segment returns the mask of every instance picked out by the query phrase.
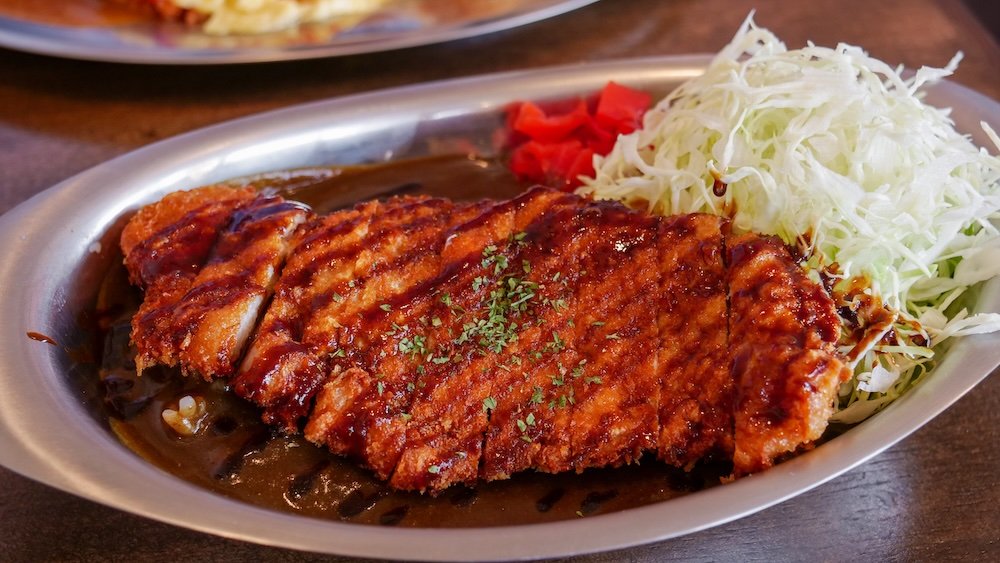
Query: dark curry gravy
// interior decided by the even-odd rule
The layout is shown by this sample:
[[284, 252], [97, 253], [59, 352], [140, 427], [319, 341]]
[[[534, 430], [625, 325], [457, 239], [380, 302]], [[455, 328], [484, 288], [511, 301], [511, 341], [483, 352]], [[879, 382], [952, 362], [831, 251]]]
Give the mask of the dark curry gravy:
[[[321, 518], [368, 524], [420, 527], [462, 527], [522, 524], [578, 518], [659, 502], [718, 483], [728, 467], [702, 466], [689, 473], [668, 467], [649, 457], [636, 465], [613, 469], [588, 470], [582, 474], [550, 475], [526, 472], [506, 481], [479, 484], [476, 488], [454, 487], [436, 497], [394, 491], [354, 463], [335, 456], [297, 436], [286, 436], [262, 423], [257, 409], [228, 391], [225, 384], [184, 377], [175, 369], [152, 368], [137, 378], [129, 341], [129, 321], [142, 296], [128, 284], [124, 268], [118, 259], [104, 281], [98, 300], [97, 317], [103, 319], [100, 385], [104, 412], [112, 430], [130, 449], [162, 469], [210, 491], [262, 507]], [[508, 198], [522, 189], [505, 167], [492, 162], [460, 156], [447, 156], [368, 166], [300, 170], [257, 176], [250, 183], [308, 204], [321, 214], [365, 199], [399, 193], [425, 193], [459, 199]], [[161, 420], [164, 408], [177, 408], [178, 400], [187, 394], [204, 398], [208, 408], [201, 431], [190, 437], [180, 437]]]

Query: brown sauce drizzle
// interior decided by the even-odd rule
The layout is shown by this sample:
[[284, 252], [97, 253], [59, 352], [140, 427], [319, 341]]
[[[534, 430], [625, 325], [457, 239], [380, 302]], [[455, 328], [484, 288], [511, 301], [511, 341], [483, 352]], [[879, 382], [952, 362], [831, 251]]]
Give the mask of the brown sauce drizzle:
[[58, 346], [57, 342], [53, 338], [41, 333], [33, 331], [29, 331], [25, 334], [29, 339], [37, 341], [46, 343], [54, 346]]
[[712, 190], [714, 195], [721, 198], [725, 196], [727, 191], [728, 185], [722, 182], [720, 178], [715, 178], [713, 182], [713, 186]]
[[[505, 481], [478, 484], [476, 488], [457, 486], [436, 497], [395, 491], [356, 464], [308, 443], [301, 435], [289, 435], [262, 423], [259, 410], [236, 396], [224, 381], [207, 382], [195, 377], [184, 377], [176, 370], [153, 367], [137, 377], [129, 340], [130, 320], [142, 296], [128, 282], [124, 268], [118, 260], [106, 276], [98, 298], [96, 317], [108, 319], [101, 326], [100, 380], [98, 390], [103, 397], [101, 414], [124, 444], [149, 462], [205, 490], [269, 509], [326, 519], [374, 525], [414, 527], [463, 527], [523, 524], [572, 519], [656, 503], [717, 484], [730, 467], [705, 463], [688, 473], [646, 457], [638, 465], [553, 475], [525, 471]], [[523, 190], [503, 165], [459, 156], [448, 156], [363, 167], [310, 169], [271, 174], [252, 179], [256, 186], [304, 202], [322, 214], [368, 198], [403, 192], [417, 192], [463, 200], [510, 197]], [[163, 422], [160, 414], [187, 394], [204, 398], [208, 413], [203, 430], [192, 437], [180, 437]]]

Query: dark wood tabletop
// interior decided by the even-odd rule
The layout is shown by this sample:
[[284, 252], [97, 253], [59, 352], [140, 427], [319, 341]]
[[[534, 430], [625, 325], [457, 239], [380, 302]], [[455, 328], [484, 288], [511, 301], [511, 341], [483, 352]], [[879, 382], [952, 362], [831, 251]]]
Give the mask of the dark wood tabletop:
[[[299, 103], [378, 89], [489, 72], [652, 55], [714, 52], [727, 42], [750, 9], [757, 8], [756, 22], [775, 31], [792, 48], [811, 40], [824, 46], [844, 42], [861, 45], [883, 60], [912, 67], [946, 64], [957, 50], [966, 54], [954, 80], [1000, 100], [1000, 46], [980, 20], [960, 1], [928, 0], [812, 0], [808, 2], [761, 0], [606, 0], [567, 14], [519, 28], [455, 42], [383, 53], [310, 61], [211, 67], [162, 67], [97, 63], [45, 57], [0, 49], [0, 213], [82, 170], [155, 141], [225, 120]], [[578, 558], [582, 561], [755, 560], [1000, 560], [1000, 380], [995, 373], [955, 405], [891, 449], [846, 474], [782, 504], [734, 522], [671, 541]], [[86, 560], [337, 561], [344, 560], [227, 540], [138, 517], [66, 494], [0, 468], [0, 561]]]

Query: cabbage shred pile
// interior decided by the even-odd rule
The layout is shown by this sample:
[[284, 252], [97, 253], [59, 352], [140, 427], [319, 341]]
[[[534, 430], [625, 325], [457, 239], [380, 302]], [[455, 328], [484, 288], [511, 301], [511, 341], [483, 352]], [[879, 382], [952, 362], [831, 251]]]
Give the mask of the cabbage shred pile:
[[[922, 67], [910, 78], [855, 46], [842, 44], [832, 49], [810, 45], [791, 51], [768, 30], [757, 27], [750, 16], [730, 43], [715, 57], [704, 74], [680, 86], [646, 114], [641, 129], [620, 137], [609, 155], [595, 157], [595, 178], [585, 178], [581, 193], [627, 202], [663, 214], [706, 212], [731, 217], [734, 230], [774, 234], [803, 250], [814, 279], [825, 278], [841, 308], [865, 309], [859, 302], [889, 313], [887, 322], [866, 326], [869, 338], [851, 341], [859, 325], [844, 318], [842, 349], [854, 365], [854, 377], [842, 387], [835, 422], [853, 423], [867, 418], [927, 375], [939, 344], [951, 337], [1000, 330], [1000, 314], [972, 314], [961, 306], [971, 287], [1000, 273], [1000, 234], [992, 221], [1000, 217], [1000, 160], [956, 131], [947, 111], [923, 103], [921, 88], [952, 73], [961, 58], [959, 54], [943, 69]], [[985, 122], [981, 126], [998, 149], [1000, 140]]]

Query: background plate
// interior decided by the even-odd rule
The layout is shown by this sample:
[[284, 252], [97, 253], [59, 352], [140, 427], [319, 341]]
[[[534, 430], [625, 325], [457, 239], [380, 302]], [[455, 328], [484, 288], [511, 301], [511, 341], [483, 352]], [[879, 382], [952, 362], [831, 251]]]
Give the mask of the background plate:
[[593, 3], [598, 0], [391, 0], [381, 9], [357, 21], [333, 19], [328, 23], [306, 25], [297, 30], [256, 35], [225, 37], [211, 36], [181, 24], [155, 21], [147, 14], [108, 7], [108, 0], [0, 0], [0, 46], [59, 57], [131, 63], [170, 64], [210, 64], [259, 62], [318, 58], [380, 51], [459, 39], [493, 32], [531, 23]]
[[[331, 522], [272, 512], [207, 493], [146, 463], [120, 444], [91, 413], [74, 380], [73, 361], [61, 348], [26, 338], [26, 331], [44, 332], [70, 348], [81, 338], [76, 316], [94, 297], [94, 288], [113, 258], [118, 230], [130, 211], [170, 191], [257, 172], [291, 167], [368, 162], [428, 154], [466, 140], [485, 152], [491, 149], [490, 135], [502, 122], [503, 107], [512, 100], [557, 98], [599, 90], [608, 79], [662, 94], [702, 71], [709, 58], [700, 56], [643, 59], [503, 74], [398, 89], [304, 105], [234, 121], [163, 141], [100, 165], [34, 197], [0, 219], [0, 240], [7, 241], [5, 261], [0, 262], [0, 287], [4, 287], [0, 331], [0, 463], [41, 482], [102, 503], [173, 524], [241, 540], [321, 552], [402, 559], [489, 560], [557, 556], [617, 548], [674, 537], [733, 520], [772, 505], [818, 485], [869, 459], [926, 423], [988, 375], [1000, 362], [1000, 334], [965, 338], [948, 353], [932, 377], [883, 412], [812, 451], [758, 475], [654, 505], [570, 521], [534, 525], [468, 529], [398, 529]], [[1000, 123], [1000, 104], [963, 87], [948, 82], [935, 87], [928, 98], [937, 105], [952, 106], [957, 126], [985, 143], [977, 122]], [[987, 285], [979, 302], [979, 310], [1000, 311], [1000, 282]]]

